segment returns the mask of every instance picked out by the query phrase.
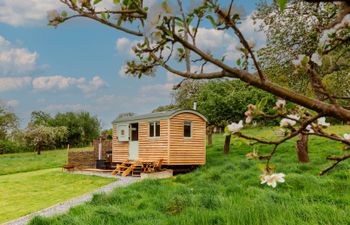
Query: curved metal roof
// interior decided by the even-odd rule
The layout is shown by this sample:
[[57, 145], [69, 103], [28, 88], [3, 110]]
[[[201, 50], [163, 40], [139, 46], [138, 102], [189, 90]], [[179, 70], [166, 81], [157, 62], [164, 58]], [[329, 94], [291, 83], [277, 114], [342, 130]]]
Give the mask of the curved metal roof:
[[197, 111], [193, 110], [183, 110], [179, 109], [179, 110], [166, 111], [162, 112], [158, 112], [140, 115], [135, 115], [135, 116], [119, 118], [115, 119], [112, 123], [114, 124], [119, 123], [123, 123], [134, 122], [144, 120], [148, 120], [155, 119], [153, 120], [164, 118], [170, 118], [179, 114], [189, 112], [187, 113], [192, 113], [199, 116], [205, 120], [206, 121], [207, 121], [206, 117]]

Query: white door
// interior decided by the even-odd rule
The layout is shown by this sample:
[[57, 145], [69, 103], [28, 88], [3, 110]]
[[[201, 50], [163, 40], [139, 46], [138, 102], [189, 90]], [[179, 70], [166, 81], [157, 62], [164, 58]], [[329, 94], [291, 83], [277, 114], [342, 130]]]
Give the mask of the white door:
[[129, 144], [129, 159], [132, 160], [138, 160], [139, 156], [138, 141], [130, 141]]
[[132, 160], [138, 160], [139, 158], [139, 151], [138, 134], [138, 123], [133, 123], [135, 124], [130, 124], [130, 133], [129, 150], [129, 159]]

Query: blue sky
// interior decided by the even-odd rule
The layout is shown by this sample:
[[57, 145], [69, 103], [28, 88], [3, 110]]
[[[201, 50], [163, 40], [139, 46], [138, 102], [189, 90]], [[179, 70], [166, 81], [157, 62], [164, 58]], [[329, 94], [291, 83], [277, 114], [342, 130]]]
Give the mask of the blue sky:
[[[85, 19], [73, 20], [63, 24], [56, 28], [47, 26], [46, 11], [53, 9], [59, 9], [63, 6], [57, 0], [0, 0], [0, 101], [12, 109], [20, 118], [22, 127], [26, 126], [32, 111], [41, 110], [54, 114], [58, 112], [73, 111], [89, 111], [100, 119], [104, 128], [109, 128], [112, 120], [120, 113], [124, 112], [147, 113], [158, 106], [171, 103], [172, 99], [170, 95], [171, 87], [178, 82], [180, 78], [175, 78], [162, 69], [157, 70], [156, 76], [138, 79], [123, 75], [122, 69], [127, 59], [131, 59], [130, 48], [135, 40], [130, 36], [89, 20]], [[229, 34], [208, 29], [203, 29], [201, 39], [202, 44], [219, 54], [229, 54], [233, 60], [237, 55], [234, 50], [236, 43]], [[264, 36], [260, 33], [253, 32], [251, 20], [248, 16], [243, 22], [241, 27], [248, 37], [254, 37], [258, 44], [264, 43]], [[235, 4], [244, 7], [246, 15], [250, 15], [255, 8], [256, 1], [235, 0]], [[110, 0], [103, 0], [108, 5]], [[155, 0], [148, 3], [153, 5]], [[230, 47], [226, 46], [229, 41]]]

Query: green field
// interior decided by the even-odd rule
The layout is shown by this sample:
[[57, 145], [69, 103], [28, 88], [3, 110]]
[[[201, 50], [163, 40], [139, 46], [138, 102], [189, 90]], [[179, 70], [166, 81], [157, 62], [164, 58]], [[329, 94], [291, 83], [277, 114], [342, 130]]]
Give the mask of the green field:
[[64, 173], [60, 167], [65, 163], [66, 157], [66, 150], [56, 150], [54, 151], [46, 151], [39, 155], [35, 153], [21, 153], [4, 155], [0, 156], [0, 224], [2, 223], [48, 207], [63, 201], [76, 197], [105, 185], [113, 181], [113, 179], [91, 176]]
[[[117, 188], [110, 194], [97, 195], [91, 202], [74, 208], [66, 214], [50, 218], [36, 217], [30, 224], [131, 224], [135, 225], [154, 224], [160, 225], [165, 224], [187, 225], [192, 224], [200, 225], [211, 224], [235, 224], [270, 225], [293, 224], [297, 225], [324, 224], [341, 225], [350, 224], [350, 161], [343, 162], [327, 175], [320, 177], [316, 174], [330, 164], [324, 158], [330, 154], [344, 154], [338, 143], [315, 137], [310, 137], [310, 164], [298, 164], [294, 146], [296, 140], [291, 140], [280, 147], [276, 156], [272, 161], [278, 172], [286, 173], [286, 182], [279, 185], [274, 189], [265, 185], [261, 185], [259, 179], [261, 172], [257, 167], [258, 161], [245, 159], [245, 154], [252, 150], [247, 146], [238, 146], [233, 143], [230, 155], [223, 155], [223, 135], [215, 135], [213, 146], [207, 148], [207, 164], [191, 173], [164, 180], [150, 180], [134, 184], [126, 188]], [[270, 139], [274, 133], [269, 127], [262, 129], [252, 129], [245, 131], [251, 134], [255, 133]], [[350, 126], [334, 126], [331, 131], [341, 134], [350, 131]], [[259, 148], [260, 153], [270, 150], [267, 146]]]
[[[39, 170], [43, 169], [54, 168], [62, 167], [66, 162], [67, 158], [67, 151], [63, 149], [59, 150], [42, 151], [40, 155], [36, 155], [38, 154], [34, 152], [20, 153], [0, 155], [0, 175], [12, 174], [22, 172], [26, 172]], [[86, 147], [84, 148], [73, 148], [69, 150], [71, 151], [91, 150], [93, 147]]]

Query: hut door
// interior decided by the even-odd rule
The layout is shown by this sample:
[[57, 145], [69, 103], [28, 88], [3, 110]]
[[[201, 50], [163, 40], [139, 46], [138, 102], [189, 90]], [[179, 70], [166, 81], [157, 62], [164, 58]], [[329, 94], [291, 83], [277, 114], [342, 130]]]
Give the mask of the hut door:
[[139, 128], [138, 123], [133, 123], [135, 124], [130, 124], [130, 134], [129, 151], [129, 159], [132, 160], [138, 160], [139, 156], [139, 152], [138, 137], [138, 132]]

